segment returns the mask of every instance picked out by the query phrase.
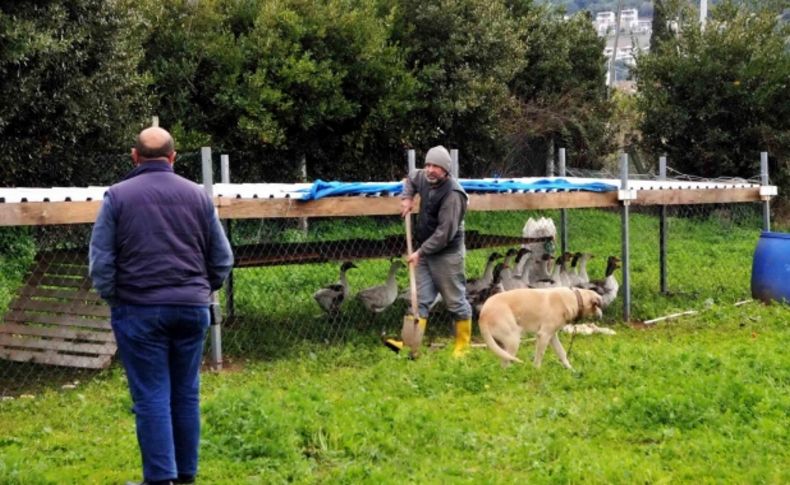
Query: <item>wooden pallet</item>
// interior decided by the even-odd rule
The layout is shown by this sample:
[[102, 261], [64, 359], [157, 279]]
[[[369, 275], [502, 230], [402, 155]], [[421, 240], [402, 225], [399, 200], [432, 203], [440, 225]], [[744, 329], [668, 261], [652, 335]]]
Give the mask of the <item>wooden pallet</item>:
[[24, 284], [18, 291], [0, 325], [0, 358], [13, 361], [82, 368], [107, 368], [117, 348], [110, 324], [110, 309], [91, 288], [87, 264], [87, 254], [71, 251], [54, 251], [39, 254]]

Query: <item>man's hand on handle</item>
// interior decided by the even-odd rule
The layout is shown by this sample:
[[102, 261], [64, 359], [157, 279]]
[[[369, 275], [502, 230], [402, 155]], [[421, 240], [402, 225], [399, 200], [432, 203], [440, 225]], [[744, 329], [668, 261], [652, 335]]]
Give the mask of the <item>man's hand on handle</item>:
[[414, 266], [415, 268], [418, 263], [420, 256], [419, 250], [412, 252], [408, 257], [407, 263]]
[[405, 199], [401, 199], [401, 216], [405, 218], [406, 217], [412, 212], [414, 200], [410, 198], [403, 198]]

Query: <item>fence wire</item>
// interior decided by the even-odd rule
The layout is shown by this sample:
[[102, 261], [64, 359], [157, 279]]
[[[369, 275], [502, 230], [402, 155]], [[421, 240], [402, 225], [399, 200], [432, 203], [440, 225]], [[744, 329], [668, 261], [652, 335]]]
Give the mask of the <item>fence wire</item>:
[[[223, 353], [227, 359], [269, 359], [287, 355], [305, 343], [335, 345], [356, 340], [375, 342], [382, 334], [397, 335], [408, 308], [408, 272], [400, 263], [406, 247], [403, 220], [398, 217], [355, 217], [345, 218], [225, 220], [237, 262], [221, 297], [225, 318], [222, 329]], [[91, 289], [87, 273], [87, 251], [91, 225], [0, 228], [0, 315], [0, 396], [5, 398], [70, 385], [95, 377], [118, 362], [108, 320], [109, 310]], [[759, 204], [713, 204], [667, 207], [666, 288], [662, 296], [659, 243], [661, 207], [632, 208], [630, 219], [632, 319], [645, 319], [680, 310], [716, 304], [730, 304], [749, 296], [749, 269], [736, 262], [750, 259], [761, 225]], [[500, 262], [509, 249], [518, 249], [527, 219], [546, 217], [559, 229], [553, 245], [547, 247], [553, 259], [560, 255], [560, 210], [547, 211], [471, 212], [467, 214], [467, 279], [480, 278], [489, 259]], [[592, 254], [586, 268], [591, 280], [605, 277], [607, 257], [621, 255], [619, 209], [567, 209], [568, 251]], [[427, 341], [442, 344], [452, 333], [452, 319], [440, 302], [430, 314]], [[605, 312], [605, 324], [619, 322], [624, 314], [620, 297]], [[692, 228], [704, 235], [701, 242], [688, 241], [687, 235]], [[372, 293], [385, 302], [374, 309], [366, 295]], [[619, 268], [613, 275], [623, 283]], [[742, 237], [730, 237], [738, 231]]]

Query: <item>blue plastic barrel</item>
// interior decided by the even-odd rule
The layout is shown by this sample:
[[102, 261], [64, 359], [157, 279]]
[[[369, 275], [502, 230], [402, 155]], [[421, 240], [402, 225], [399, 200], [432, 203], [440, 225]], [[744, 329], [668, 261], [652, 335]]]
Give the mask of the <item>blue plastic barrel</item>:
[[765, 231], [761, 233], [753, 258], [751, 285], [752, 294], [753, 298], [765, 301], [773, 300], [790, 302], [790, 234]]

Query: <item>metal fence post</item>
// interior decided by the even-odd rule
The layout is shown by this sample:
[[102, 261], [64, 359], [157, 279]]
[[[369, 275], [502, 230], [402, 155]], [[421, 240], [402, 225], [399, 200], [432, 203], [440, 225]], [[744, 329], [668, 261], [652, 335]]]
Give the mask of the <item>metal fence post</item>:
[[[210, 327], [210, 344], [211, 349], [210, 360], [210, 364], [214, 370], [221, 370], [222, 366], [221, 327], [221, 312], [217, 311], [219, 303], [217, 292], [212, 292], [211, 297], [210, 309], [212, 312], [212, 324]], [[213, 169], [211, 147], [201, 147], [201, 153], [202, 171], [204, 188], [209, 197], [213, 199]]]
[[[659, 224], [660, 248], [659, 260], [660, 266], [660, 292], [664, 294], [668, 293], [667, 282], [667, 219], [667, 208], [665, 204], [660, 207], [660, 226]], [[659, 180], [663, 181], [666, 180], [667, 159], [665, 155], [659, 158]]]
[[[231, 271], [225, 283], [225, 296], [226, 314], [229, 319], [233, 319], [235, 312], [233, 271]], [[230, 176], [229, 155], [225, 154], [220, 156], [221, 182], [224, 184], [230, 184]], [[233, 247], [232, 240], [232, 219], [226, 219], [222, 221], [228, 240], [231, 242], [231, 247]]]
[[414, 149], [408, 149], [407, 153], [408, 173], [410, 174], [414, 171], [416, 170], [416, 153]]
[[[567, 209], [560, 209], [561, 221], [561, 250], [563, 255], [568, 249], [568, 239], [567, 216]], [[566, 177], [566, 152], [565, 148], [559, 148], [559, 177]]]
[[[622, 216], [621, 221], [622, 233], [621, 237], [622, 251], [623, 292], [623, 319], [626, 323], [630, 321], [630, 260], [629, 233], [629, 212], [630, 200], [627, 198], [622, 201]], [[624, 152], [621, 156], [621, 188], [624, 192], [629, 190], [628, 171], [628, 155]]]
[[[768, 152], [760, 152], [761, 161], [760, 165], [761, 169], [761, 185], [765, 186], [769, 185], [768, 160]], [[770, 231], [770, 198], [765, 196], [763, 203], [763, 231]]]
[[451, 173], [454, 178], [458, 179], [459, 175], [459, 153], [458, 149], [451, 149], [450, 153], [451, 157]]

